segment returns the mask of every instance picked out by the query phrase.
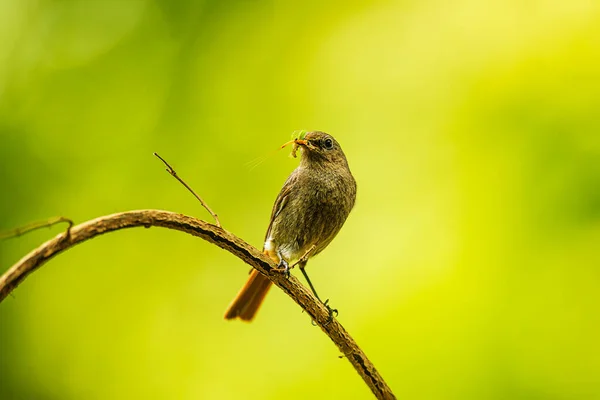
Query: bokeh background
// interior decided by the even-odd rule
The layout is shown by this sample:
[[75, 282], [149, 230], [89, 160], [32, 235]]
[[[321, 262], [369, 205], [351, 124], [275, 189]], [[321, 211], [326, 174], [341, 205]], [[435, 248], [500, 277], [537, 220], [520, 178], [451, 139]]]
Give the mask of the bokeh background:
[[[219, 214], [225, 228], [260, 248], [274, 198], [297, 161], [276, 148], [298, 129], [319, 129], [333, 134], [343, 146], [359, 186], [357, 204], [341, 233], [327, 250], [309, 263], [309, 272], [318, 289], [341, 311], [339, 317], [401, 399], [594, 399], [600, 397], [600, 2], [587, 0], [482, 2], [470, 0], [340, 2], [115, 0], [96, 1], [0, 0], [0, 230], [61, 214], [80, 222], [105, 214], [139, 208], [167, 209], [211, 220], [189, 193], [167, 174], [152, 152], [161, 153]], [[66, 252], [32, 275], [0, 307], [0, 399], [370, 398], [370, 391], [335, 347], [285, 295], [273, 289], [254, 323], [224, 322], [222, 312], [247, 277], [248, 267], [222, 250], [181, 233], [158, 229], [136, 229], [103, 236]], [[53, 227], [0, 243], [0, 272], [63, 228]]]

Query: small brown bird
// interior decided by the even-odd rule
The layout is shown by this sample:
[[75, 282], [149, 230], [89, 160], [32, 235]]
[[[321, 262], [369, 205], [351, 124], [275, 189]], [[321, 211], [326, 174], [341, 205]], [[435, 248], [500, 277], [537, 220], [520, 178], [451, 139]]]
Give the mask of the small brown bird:
[[[294, 154], [297, 146], [301, 149], [301, 163], [291, 174], [286, 181], [274, 204], [262, 251], [270, 257], [289, 275], [289, 263], [296, 261], [315, 296], [320, 300], [305, 270], [308, 258], [320, 253], [334, 238], [340, 230], [354, 205], [356, 194], [356, 183], [351, 173], [345, 156], [340, 146], [332, 136], [323, 132], [316, 131], [307, 133], [303, 138], [294, 140]], [[239, 318], [246, 321], [252, 320], [259, 308], [271, 285], [270, 281], [256, 270], [252, 270], [250, 277], [226, 310], [225, 319]], [[338, 312], [330, 308], [325, 300], [325, 304], [332, 316]]]

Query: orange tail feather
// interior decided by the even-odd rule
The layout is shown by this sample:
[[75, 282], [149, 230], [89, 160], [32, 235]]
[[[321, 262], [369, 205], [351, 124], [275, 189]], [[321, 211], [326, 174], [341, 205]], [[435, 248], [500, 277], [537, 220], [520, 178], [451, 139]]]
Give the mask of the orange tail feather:
[[245, 284], [238, 293], [228, 307], [225, 313], [225, 319], [232, 319], [239, 318], [245, 321], [251, 321], [257, 312], [272, 284], [268, 279], [256, 270], [253, 270]]

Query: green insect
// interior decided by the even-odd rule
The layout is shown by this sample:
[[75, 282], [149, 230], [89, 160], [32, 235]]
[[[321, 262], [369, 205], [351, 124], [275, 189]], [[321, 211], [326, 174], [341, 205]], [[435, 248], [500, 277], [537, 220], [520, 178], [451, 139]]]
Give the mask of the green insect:
[[292, 133], [292, 140], [282, 145], [281, 148], [283, 148], [287, 146], [288, 145], [293, 143], [291, 154], [292, 157], [296, 158], [297, 156], [296, 152], [299, 146], [300, 145], [296, 142], [299, 140], [303, 141], [308, 131], [302, 130], [297, 130]]

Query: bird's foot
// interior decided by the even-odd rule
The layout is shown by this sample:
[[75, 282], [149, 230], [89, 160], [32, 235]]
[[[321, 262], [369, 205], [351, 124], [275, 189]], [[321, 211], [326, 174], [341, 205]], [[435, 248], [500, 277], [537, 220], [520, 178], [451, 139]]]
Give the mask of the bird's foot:
[[327, 325], [332, 322], [334, 318], [338, 316], [338, 310], [330, 307], [328, 304], [329, 303], [329, 299], [327, 299], [323, 304], [327, 309], [329, 313], [328, 320], [326, 325]]
[[285, 259], [281, 258], [277, 267], [272, 270], [276, 272], [283, 273], [287, 279], [290, 277], [290, 269], [291, 269], [288, 263]]
[[[329, 299], [328, 299], [322, 304], [325, 306], [329, 313], [328, 318], [324, 325], [325, 326], [329, 325], [333, 320], [334, 318], [338, 316], [338, 310], [330, 307], [328, 303], [329, 303]], [[313, 327], [317, 325], [313, 319], [312, 323]]]

